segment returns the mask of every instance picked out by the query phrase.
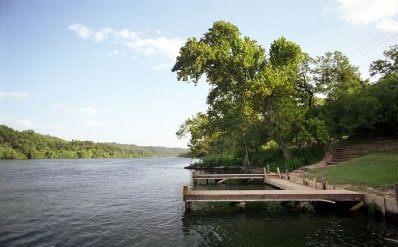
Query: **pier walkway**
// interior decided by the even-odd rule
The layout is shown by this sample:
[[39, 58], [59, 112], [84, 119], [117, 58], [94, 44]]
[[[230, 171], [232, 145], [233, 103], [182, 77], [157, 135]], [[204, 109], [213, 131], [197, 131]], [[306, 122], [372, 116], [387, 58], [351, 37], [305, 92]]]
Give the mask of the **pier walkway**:
[[[195, 180], [206, 179], [213, 179], [217, 182], [224, 181], [228, 179], [250, 179], [257, 178], [264, 179], [264, 183], [271, 185], [280, 189], [278, 190], [195, 190], [191, 189], [187, 186], [184, 186], [183, 191], [183, 199], [185, 202], [185, 207], [186, 211], [192, 211], [192, 202], [240, 202], [263, 201], [324, 201], [333, 203], [336, 202], [360, 202], [364, 200], [364, 194], [356, 192], [341, 189], [337, 190], [325, 190], [323, 186], [317, 186], [317, 182], [314, 180], [312, 186], [305, 186], [309, 184], [304, 178], [294, 178], [294, 182], [290, 181], [290, 178], [287, 173], [284, 180], [278, 169], [278, 174], [267, 174], [266, 172], [263, 174], [203, 174], [199, 175], [194, 173], [192, 175], [195, 184]], [[300, 182], [301, 184], [295, 183]]]

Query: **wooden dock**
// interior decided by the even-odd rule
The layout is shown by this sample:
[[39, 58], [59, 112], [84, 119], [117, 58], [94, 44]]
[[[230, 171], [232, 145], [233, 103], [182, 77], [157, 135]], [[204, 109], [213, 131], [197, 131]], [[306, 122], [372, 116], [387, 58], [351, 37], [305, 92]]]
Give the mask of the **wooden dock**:
[[313, 186], [306, 186], [307, 183], [303, 177], [300, 185], [282, 177], [278, 168], [278, 173], [273, 175], [267, 174], [200, 174], [202, 175], [194, 174], [192, 176], [193, 180], [210, 179], [221, 181], [229, 179], [252, 179], [257, 178], [264, 179], [264, 182], [280, 189], [281, 190], [193, 190], [186, 186], [183, 187], [183, 199], [185, 202], [185, 207], [186, 211], [192, 211], [192, 202], [244, 202], [261, 201], [265, 202], [270, 201], [312, 201], [310, 202], [321, 201], [334, 203], [335, 202], [360, 202], [364, 200], [364, 194], [346, 190], [331, 190], [317, 189], [317, 184], [315, 180]]
[[251, 173], [237, 174], [198, 174], [195, 172], [192, 173], [192, 179], [194, 183], [195, 184], [196, 184], [198, 180], [205, 180], [207, 185], [210, 179], [211, 180], [212, 180], [217, 184], [226, 182], [227, 180], [236, 179], [250, 180], [255, 179], [264, 179], [264, 181], [267, 179], [277, 178], [281, 178], [282, 176], [280, 172], [276, 173], [267, 173], [264, 169], [264, 173], [250, 174]]

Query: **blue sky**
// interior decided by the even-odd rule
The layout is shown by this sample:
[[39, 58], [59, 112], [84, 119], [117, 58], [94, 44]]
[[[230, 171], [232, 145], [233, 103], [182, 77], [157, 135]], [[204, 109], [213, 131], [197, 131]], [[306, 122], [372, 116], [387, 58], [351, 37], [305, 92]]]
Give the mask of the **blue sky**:
[[272, 41], [282, 36], [299, 44], [303, 50], [315, 57], [329, 51], [339, 50], [349, 57], [352, 64], [359, 67], [363, 78], [368, 78], [369, 63], [383, 57], [382, 52], [398, 42], [398, 0], [337, 0], [315, 1], [278, 0], [274, 1], [241, 0], [198, 0], [194, 1], [180, 0], [169, 1], [101, 0], [0, 0], [0, 123], [19, 130], [32, 129], [39, 133], [52, 135], [68, 140], [90, 140], [98, 142], [115, 142], [128, 144], [185, 147], [188, 140], [177, 140], [175, 133], [181, 123], [198, 112], [206, 110], [207, 86], [203, 83], [197, 86], [177, 81], [171, 69], [180, 48], [188, 37], [201, 37], [218, 20], [228, 21], [237, 26], [243, 35], [256, 40], [267, 49]]

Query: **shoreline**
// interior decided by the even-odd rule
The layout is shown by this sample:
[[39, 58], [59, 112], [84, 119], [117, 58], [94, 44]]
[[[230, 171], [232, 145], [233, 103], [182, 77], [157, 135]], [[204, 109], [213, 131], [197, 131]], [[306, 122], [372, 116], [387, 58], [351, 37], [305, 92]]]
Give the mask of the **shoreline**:
[[[373, 190], [381, 192], [383, 196], [376, 194], [355, 190], [355, 188], [349, 188], [349, 190], [355, 191], [359, 192], [364, 193], [365, 197], [363, 207], [358, 210], [364, 213], [369, 216], [373, 215], [377, 217], [382, 217], [389, 221], [393, 223], [397, 222], [398, 218], [398, 199], [393, 196], [389, 194], [382, 193], [380, 189], [372, 187]], [[261, 168], [257, 168], [249, 169], [248, 168], [235, 166], [231, 167], [227, 166], [210, 167], [206, 167], [194, 166], [190, 165], [185, 167], [183, 169], [206, 171], [240, 171], [243, 173], [261, 173], [263, 172]], [[327, 166], [326, 159], [330, 157], [327, 154], [323, 160], [315, 164], [301, 167], [301, 168], [289, 172], [289, 177], [295, 177], [299, 178], [306, 174], [306, 170], [311, 169]], [[337, 185], [325, 184], [326, 189], [348, 189], [345, 187], [349, 187], [349, 184], [343, 184], [336, 186]], [[313, 182], [309, 182], [307, 186], [314, 186]]]

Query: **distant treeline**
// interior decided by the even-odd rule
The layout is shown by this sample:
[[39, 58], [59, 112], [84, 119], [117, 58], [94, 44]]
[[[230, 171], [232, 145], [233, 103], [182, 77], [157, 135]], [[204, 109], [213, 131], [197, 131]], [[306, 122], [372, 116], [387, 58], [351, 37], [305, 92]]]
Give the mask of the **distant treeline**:
[[4, 125], [0, 125], [0, 159], [57, 159], [64, 158], [68, 159], [77, 158], [131, 158], [154, 157], [166, 157], [187, 156], [188, 149], [176, 148], [154, 147], [144, 147], [133, 145], [129, 145], [113, 143], [95, 143], [91, 141], [80, 141], [76, 140], [68, 141], [54, 137], [37, 133], [32, 130], [18, 131]]

